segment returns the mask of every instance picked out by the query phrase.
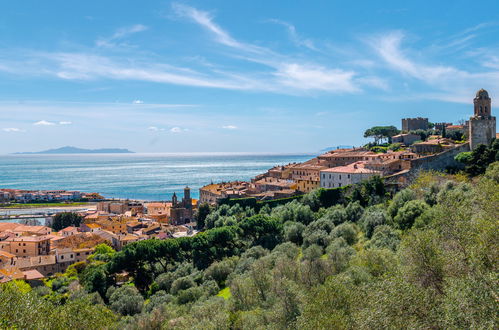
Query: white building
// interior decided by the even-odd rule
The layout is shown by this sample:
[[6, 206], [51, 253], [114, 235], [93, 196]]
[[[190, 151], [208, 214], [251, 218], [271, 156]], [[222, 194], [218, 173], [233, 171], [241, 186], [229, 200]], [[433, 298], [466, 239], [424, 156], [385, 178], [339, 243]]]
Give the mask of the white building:
[[336, 188], [345, 186], [351, 184], [355, 184], [367, 179], [373, 176], [378, 175], [382, 175], [380, 171], [369, 169], [364, 167], [365, 162], [360, 161], [345, 166], [341, 166], [328, 169], [320, 171], [320, 188]]

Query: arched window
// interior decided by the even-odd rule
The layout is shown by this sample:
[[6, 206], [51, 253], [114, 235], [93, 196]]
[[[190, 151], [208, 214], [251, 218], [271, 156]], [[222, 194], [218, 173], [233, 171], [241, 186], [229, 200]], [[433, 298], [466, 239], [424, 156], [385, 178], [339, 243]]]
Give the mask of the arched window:
[[485, 106], [485, 113], [487, 113], [488, 109], [487, 111], [487, 106]]
[[483, 113], [483, 110], [481, 105], [479, 108], [479, 113]]

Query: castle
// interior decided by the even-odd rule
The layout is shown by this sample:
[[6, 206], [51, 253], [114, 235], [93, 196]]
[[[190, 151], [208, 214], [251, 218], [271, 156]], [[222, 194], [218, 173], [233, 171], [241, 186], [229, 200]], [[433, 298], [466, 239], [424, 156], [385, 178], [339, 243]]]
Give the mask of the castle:
[[474, 101], [474, 116], [471, 117], [469, 121], [469, 133], [470, 149], [473, 150], [480, 144], [489, 145], [496, 136], [496, 118], [491, 115], [491, 99], [487, 91], [481, 88], [476, 94]]

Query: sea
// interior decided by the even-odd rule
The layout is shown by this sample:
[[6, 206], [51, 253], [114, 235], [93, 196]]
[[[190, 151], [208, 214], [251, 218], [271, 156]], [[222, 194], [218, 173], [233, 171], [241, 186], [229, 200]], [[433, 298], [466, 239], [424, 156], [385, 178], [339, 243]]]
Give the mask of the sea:
[[54, 189], [75, 190], [86, 192], [96, 192], [107, 198], [132, 199], [150, 201], [170, 200], [174, 192], [182, 197], [184, 186], [190, 186], [192, 198], [198, 198], [200, 187], [210, 183], [238, 180], [249, 180], [258, 174], [266, 172], [271, 167], [297, 162], [302, 162], [316, 156], [312, 154], [257, 154], [235, 153], [145, 154], [136, 153], [132, 154], [88, 154], [56, 155], [0, 155], [0, 188], [7, 188], [33, 190], [50, 190]]

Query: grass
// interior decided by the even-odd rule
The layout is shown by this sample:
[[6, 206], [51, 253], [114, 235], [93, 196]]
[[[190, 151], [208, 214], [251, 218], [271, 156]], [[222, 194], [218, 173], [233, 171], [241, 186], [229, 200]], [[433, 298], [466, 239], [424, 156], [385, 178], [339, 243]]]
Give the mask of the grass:
[[231, 292], [229, 287], [227, 287], [223, 289], [217, 294], [218, 297], [222, 297], [223, 299], [228, 300], [231, 296]]
[[74, 202], [70, 203], [59, 202], [55, 203], [19, 203], [4, 205], [0, 205], [1, 208], [13, 208], [18, 209], [31, 208], [50, 207], [62, 207], [81, 206], [90, 204], [87, 202]]

